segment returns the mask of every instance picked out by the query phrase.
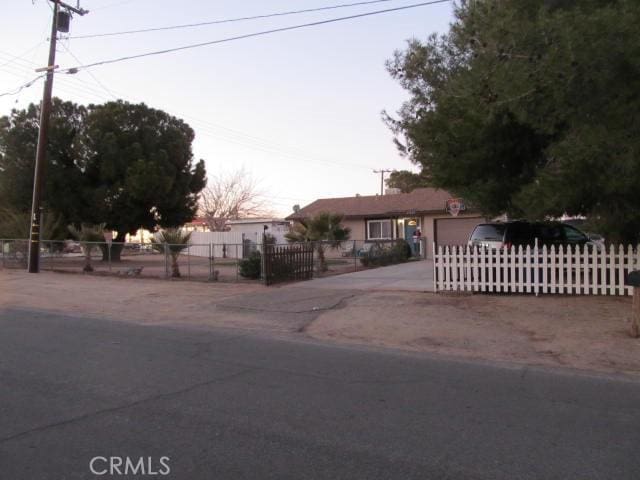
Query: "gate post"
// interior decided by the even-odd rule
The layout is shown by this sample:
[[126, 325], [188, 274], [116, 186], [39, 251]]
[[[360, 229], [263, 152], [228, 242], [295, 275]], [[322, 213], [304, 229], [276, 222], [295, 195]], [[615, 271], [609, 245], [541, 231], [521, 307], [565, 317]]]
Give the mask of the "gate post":
[[630, 335], [632, 338], [636, 338], [640, 337], [640, 269], [629, 273], [625, 281], [625, 285], [633, 287], [633, 297], [631, 321]]

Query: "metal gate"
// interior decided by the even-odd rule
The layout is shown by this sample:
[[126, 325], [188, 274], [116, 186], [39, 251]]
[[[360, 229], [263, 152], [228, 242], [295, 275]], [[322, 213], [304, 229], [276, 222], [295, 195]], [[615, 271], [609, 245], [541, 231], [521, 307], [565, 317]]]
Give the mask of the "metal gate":
[[282, 282], [306, 280], [312, 278], [314, 264], [313, 260], [314, 246], [312, 243], [301, 243], [297, 244], [280, 246], [274, 245], [265, 245], [263, 253], [263, 277], [266, 285], [270, 285]]

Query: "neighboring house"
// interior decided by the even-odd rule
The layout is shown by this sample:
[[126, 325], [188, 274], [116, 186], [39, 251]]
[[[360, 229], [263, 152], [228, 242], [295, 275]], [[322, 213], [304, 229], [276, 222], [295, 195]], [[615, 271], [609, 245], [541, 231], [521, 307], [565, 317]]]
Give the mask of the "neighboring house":
[[[290, 222], [284, 219], [258, 218], [250, 218], [238, 220], [228, 220], [227, 227], [230, 232], [239, 232], [243, 233], [245, 238], [249, 239], [256, 243], [261, 243], [262, 235], [265, 231], [270, 234], [276, 238], [277, 243], [286, 243], [284, 236], [289, 230], [290, 226]], [[266, 231], [264, 227], [267, 227]]]
[[[340, 213], [344, 215], [343, 226], [351, 228], [351, 239], [368, 241], [400, 239], [411, 241], [414, 232], [419, 228], [427, 243], [427, 256], [431, 253], [434, 241], [439, 245], [462, 245], [466, 244], [470, 234], [476, 225], [486, 220], [480, 213], [464, 206], [460, 199], [453, 203], [454, 196], [447, 191], [431, 188], [420, 188], [408, 193], [397, 193], [394, 189], [383, 195], [319, 199], [286, 218], [291, 221], [312, 217], [321, 212]], [[461, 209], [455, 216], [450, 212], [456, 213], [455, 204]]]
[[196, 217], [191, 221], [186, 223], [181, 227], [184, 231], [191, 232], [209, 232], [210, 230], [207, 222], [204, 217]]

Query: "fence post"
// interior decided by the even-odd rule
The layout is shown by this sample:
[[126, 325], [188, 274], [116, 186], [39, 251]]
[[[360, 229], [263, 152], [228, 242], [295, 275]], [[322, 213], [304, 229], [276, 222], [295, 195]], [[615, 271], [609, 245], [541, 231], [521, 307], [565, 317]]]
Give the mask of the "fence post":
[[354, 271], [357, 271], [357, 241], [355, 240], [353, 240], [353, 245], [352, 252], [354, 259]]
[[264, 234], [263, 237], [261, 252], [261, 278], [264, 284], [264, 285], [268, 285], [267, 280], [266, 267], [267, 263], [266, 258], [267, 253], [266, 251], [264, 239]]
[[208, 246], [209, 248], [209, 281], [212, 281], [213, 279], [213, 263], [212, 246], [211, 241]]
[[[108, 267], [110, 273], [112, 270], [112, 255], [111, 250], [112, 244], [110, 241], [107, 246], [108, 254]], [[123, 248], [124, 250], [124, 246], [123, 244]]]
[[2, 267], [5, 268], [5, 247], [4, 240], [1, 240], [0, 243], [0, 247], [2, 250]]
[[168, 256], [168, 252], [169, 248], [168, 249], [168, 245], [165, 241], [164, 246], [164, 250], [165, 270], [165, 278], [168, 278], [169, 276]]
[[190, 244], [187, 248], [187, 278], [190, 279]]
[[235, 258], [236, 256], [236, 282], [240, 281], [239, 280], [239, 265], [238, 250], [238, 246], [236, 243], [235, 247], [236, 253]]

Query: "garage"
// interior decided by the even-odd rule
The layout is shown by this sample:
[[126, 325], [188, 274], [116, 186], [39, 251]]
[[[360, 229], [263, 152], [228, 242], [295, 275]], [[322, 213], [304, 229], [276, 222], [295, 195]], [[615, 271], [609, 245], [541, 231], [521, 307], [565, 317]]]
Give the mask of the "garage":
[[450, 218], [435, 219], [434, 239], [437, 245], [466, 245], [470, 235], [476, 225], [485, 221], [484, 217], [452, 217]]

